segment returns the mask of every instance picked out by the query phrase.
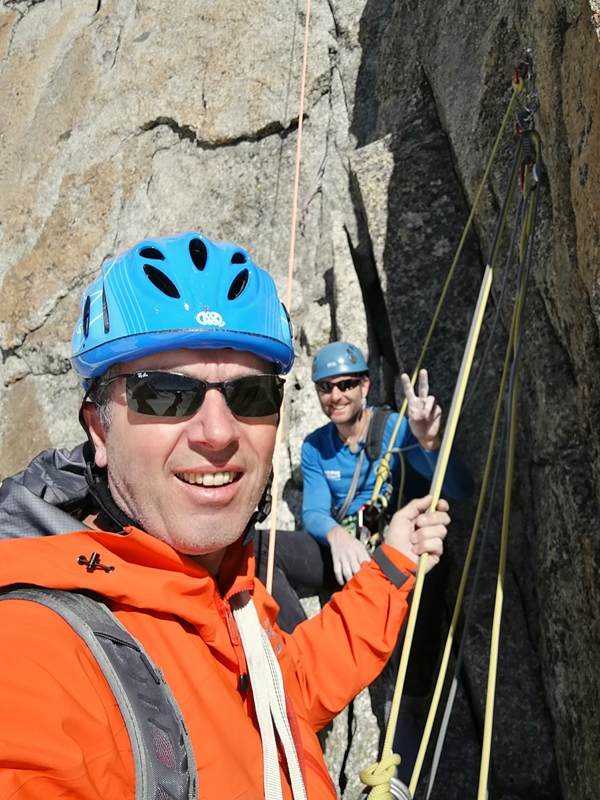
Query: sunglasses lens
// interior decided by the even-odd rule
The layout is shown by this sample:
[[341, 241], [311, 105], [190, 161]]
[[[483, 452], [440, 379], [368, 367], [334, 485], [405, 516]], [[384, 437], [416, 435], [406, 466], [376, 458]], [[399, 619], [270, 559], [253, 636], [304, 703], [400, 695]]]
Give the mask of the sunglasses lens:
[[127, 403], [130, 409], [141, 414], [164, 417], [184, 417], [195, 413], [203, 402], [206, 392], [206, 385], [201, 381], [187, 376], [165, 372], [138, 372], [127, 377], [126, 386]]
[[318, 392], [325, 394], [330, 393], [333, 389], [334, 384], [327, 381], [320, 381], [315, 383], [315, 386]]
[[227, 381], [223, 385], [223, 391], [228, 406], [235, 415], [243, 417], [260, 417], [269, 416], [278, 412], [283, 399], [284, 381], [277, 375], [257, 375], [255, 376], [247, 376]]
[[339, 382], [336, 386], [343, 392], [345, 392], [355, 388], [360, 384], [360, 380], [356, 378], [351, 379], [347, 379]]
[[361, 383], [361, 379], [357, 378], [351, 378], [349, 379], [345, 379], [335, 383], [328, 381], [320, 381], [315, 383], [317, 391], [324, 394], [328, 394], [332, 392], [335, 386], [340, 392], [345, 392], [355, 388]]

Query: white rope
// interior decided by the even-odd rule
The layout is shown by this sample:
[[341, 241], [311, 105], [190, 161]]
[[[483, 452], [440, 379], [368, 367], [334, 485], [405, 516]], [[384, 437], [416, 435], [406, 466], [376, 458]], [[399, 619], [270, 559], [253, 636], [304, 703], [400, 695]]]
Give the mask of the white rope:
[[[237, 624], [246, 658], [263, 748], [264, 782], [265, 800], [283, 800], [275, 730], [278, 734], [284, 748], [294, 800], [306, 800], [306, 792], [293, 736], [287, 715], [284, 686], [280, 667], [267, 635], [259, 620], [257, 612], [249, 593], [244, 592], [236, 597], [237, 602], [233, 608], [233, 614]], [[245, 605], [240, 604], [246, 599]]]

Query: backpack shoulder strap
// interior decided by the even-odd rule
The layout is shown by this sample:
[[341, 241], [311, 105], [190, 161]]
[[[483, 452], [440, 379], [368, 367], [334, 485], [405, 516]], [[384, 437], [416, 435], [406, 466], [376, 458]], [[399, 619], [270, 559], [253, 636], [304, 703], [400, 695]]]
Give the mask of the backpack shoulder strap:
[[136, 800], [196, 800], [198, 796], [197, 772], [190, 738], [182, 714], [161, 670], [155, 666], [141, 645], [124, 627], [103, 603], [84, 594], [25, 585], [0, 593], [0, 600], [14, 599], [36, 602], [58, 613], [84, 641], [95, 658], [115, 696], [130, 738], [136, 775]]
[[383, 407], [374, 407], [372, 413], [372, 418], [365, 443], [365, 449], [368, 459], [372, 462], [377, 460], [381, 454], [384, 433], [386, 425], [390, 415], [394, 411], [389, 407], [385, 406]]

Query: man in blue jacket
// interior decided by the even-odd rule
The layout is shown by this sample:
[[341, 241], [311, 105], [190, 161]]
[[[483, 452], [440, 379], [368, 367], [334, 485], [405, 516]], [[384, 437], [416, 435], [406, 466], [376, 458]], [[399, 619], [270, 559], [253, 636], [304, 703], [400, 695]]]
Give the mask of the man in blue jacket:
[[[399, 415], [394, 412], [387, 416], [378, 454], [372, 461], [367, 455], [365, 445], [377, 413], [366, 401], [370, 385], [366, 360], [358, 348], [348, 342], [334, 342], [320, 349], [314, 357], [312, 375], [322, 408], [330, 422], [307, 436], [302, 446], [303, 500], [303, 521], [306, 531], [282, 531], [276, 541], [273, 595], [281, 607], [278, 622], [284, 630], [291, 630], [306, 617], [293, 586], [333, 592], [351, 578], [370, 557], [364, 538], [365, 527], [361, 525], [361, 510], [371, 499], [381, 458], [387, 452]], [[408, 408], [393, 445], [389, 477], [383, 490], [390, 512], [397, 507], [403, 455], [415, 474], [429, 482], [433, 476], [440, 444], [441, 409], [429, 391], [427, 370], [421, 370], [416, 393], [407, 374], [402, 375], [403, 388], [408, 401]], [[451, 456], [443, 490], [446, 495], [459, 500], [468, 499], [473, 491], [473, 480], [459, 458]], [[261, 553], [260, 576], [265, 578], [268, 535], [262, 531], [259, 535]]]
[[[402, 483], [402, 504], [426, 493], [434, 472], [441, 440], [441, 409], [429, 391], [427, 370], [420, 370], [416, 393], [407, 374], [400, 376], [408, 403], [407, 412], [392, 443], [399, 414], [395, 412], [384, 414], [366, 403], [370, 385], [366, 360], [358, 348], [348, 342], [333, 342], [320, 349], [314, 356], [312, 376], [322, 409], [330, 421], [306, 437], [302, 445], [303, 501], [303, 523], [306, 531], [280, 531], [277, 537], [272, 592], [280, 607], [277, 623], [290, 633], [306, 616], [295, 589], [331, 592], [342, 587], [370, 558], [367, 542], [369, 531], [363, 510], [371, 501], [381, 459], [392, 445], [389, 474], [381, 492], [390, 514], [397, 508]], [[419, 713], [420, 699], [429, 693], [439, 653], [446, 571], [444, 561], [431, 572], [425, 583], [393, 749], [403, 756], [398, 775], [407, 784], [416, 758], [420, 737]], [[456, 500], [467, 500], [475, 488], [471, 475], [458, 457], [451, 454], [443, 487], [444, 494]], [[255, 539], [260, 579], [265, 581], [269, 535], [267, 531], [259, 531]], [[399, 645], [389, 664], [392, 690], [400, 654]], [[402, 480], [403, 470], [409, 479]]]

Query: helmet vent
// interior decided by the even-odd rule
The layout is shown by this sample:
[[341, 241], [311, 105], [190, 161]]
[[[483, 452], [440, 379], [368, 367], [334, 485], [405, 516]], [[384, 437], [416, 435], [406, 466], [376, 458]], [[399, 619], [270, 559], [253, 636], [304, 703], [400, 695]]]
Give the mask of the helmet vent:
[[233, 280], [230, 286], [229, 291], [227, 296], [228, 300], [235, 300], [240, 296], [248, 284], [249, 274], [248, 269], [244, 269], [239, 272]]
[[155, 287], [164, 294], [172, 298], [176, 299], [181, 297], [179, 290], [166, 274], [152, 265], [145, 264], [143, 268], [146, 275]]
[[152, 247], [146, 247], [141, 250], [139, 254], [142, 258], [146, 259], [150, 259], [164, 261], [165, 257], [161, 251], [156, 248]]
[[189, 248], [190, 256], [196, 268], [200, 271], [204, 270], [207, 261], [208, 255], [207, 247], [203, 241], [197, 238], [193, 238], [189, 244]]
[[108, 334], [110, 329], [110, 325], [106, 295], [103, 287], [102, 296], [102, 308], [103, 312], [104, 332], [106, 334]]
[[86, 298], [82, 315], [83, 331], [84, 338], [87, 338], [89, 332], [90, 320], [90, 312], [91, 300], [89, 294]]
[[243, 264], [247, 262], [247, 256], [240, 252], [235, 252], [237, 253], [234, 253], [231, 259], [231, 263], [234, 264]]

